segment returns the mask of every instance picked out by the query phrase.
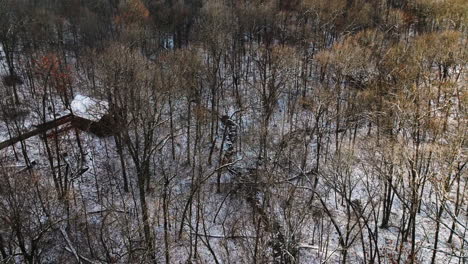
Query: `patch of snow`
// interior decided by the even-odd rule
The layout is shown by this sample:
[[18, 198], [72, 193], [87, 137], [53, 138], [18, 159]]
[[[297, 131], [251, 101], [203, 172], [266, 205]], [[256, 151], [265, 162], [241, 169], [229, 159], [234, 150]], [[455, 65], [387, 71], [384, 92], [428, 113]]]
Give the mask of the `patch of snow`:
[[0, 45], [0, 75], [3, 75], [1, 76], [8, 74], [6, 63], [4, 50], [2, 45]]
[[100, 100], [77, 94], [71, 104], [71, 108], [74, 115], [93, 121], [98, 121], [108, 112], [109, 106], [108, 102]]

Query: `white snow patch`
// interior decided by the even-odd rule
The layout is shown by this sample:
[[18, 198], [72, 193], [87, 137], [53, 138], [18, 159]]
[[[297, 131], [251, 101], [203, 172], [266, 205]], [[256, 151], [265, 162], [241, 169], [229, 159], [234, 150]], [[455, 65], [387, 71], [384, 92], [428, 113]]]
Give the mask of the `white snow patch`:
[[109, 111], [109, 106], [108, 102], [95, 99], [86, 96], [80, 95], [76, 95], [74, 99], [71, 104], [71, 108], [74, 115], [93, 121], [98, 121]]

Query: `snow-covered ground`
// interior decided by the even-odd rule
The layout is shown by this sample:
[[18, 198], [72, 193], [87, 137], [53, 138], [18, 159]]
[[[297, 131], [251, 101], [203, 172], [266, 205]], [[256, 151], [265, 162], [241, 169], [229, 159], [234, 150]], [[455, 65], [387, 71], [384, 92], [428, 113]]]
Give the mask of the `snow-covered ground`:
[[[379, 256], [373, 263], [396, 263], [400, 251], [400, 262], [405, 264], [410, 257], [410, 239], [402, 244], [401, 231], [408, 216], [408, 199], [395, 194], [388, 228], [380, 228], [385, 184], [386, 149], [375, 142], [374, 131], [362, 126], [356, 127], [356, 137], [349, 135], [350, 131], [338, 135], [340, 149], [336, 149], [335, 108], [332, 104], [323, 116], [316, 117], [324, 105], [314, 105], [313, 110], [297, 105], [298, 93], [280, 90], [267, 127], [267, 157], [263, 156], [259, 143], [262, 137], [262, 105], [260, 84], [246, 68], [256, 68], [246, 62], [241, 65], [246, 73], [240, 88], [243, 106], [237, 105], [232, 81], [226, 77], [223, 81], [227, 91], [216, 115], [233, 115], [238, 127], [238, 137], [235, 146], [236, 153], [228, 170], [219, 168], [227, 163], [223, 159], [223, 126], [219, 120], [213, 148], [210, 133], [210, 116], [204, 119], [192, 116], [190, 127], [191, 135], [187, 139], [187, 98], [172, 98], [176, 135], [173, 143], [170, 139], [169, 104], [158, 105], [158, 128], [153, 131], [153, 142], [165, 142], [162, 147], [156, 148], [151, 156], [148, 182], [145, 187], [148, 221], [157, 259], [163, 260], [168, 253], [172, 263], [184, 263], [189, 257], [196, 263], [233, 263], [250, 263], [254, 257], [266, 263], [272, 262], [274, 244], [282, 235], [284, 256], [296, 250], [297, 263], [340, 263], [346, 249], [348, 263], [363, 263], [378, 251]], [[145, 262], [145, 239], [137, 164], [145, 151], [147, 134], [140, 135], [153, 120], [139, 120], [150, 108], [127, 121], [137, 131], [122, 135], [125, 139], [122, 157], [114, 137], [100, 138], [88, 132], [68, 130], [44, 139], [39, 136], [24, 141], [24, 153], [20, 143], [0, 151], [1, 166], [26, 169], [27, 160], [35, 162], [30, 171], [40, 180], [40, 187], [49, 190], [48, 194], [53, 208], [40, 213], [40, 222], [53, 222], [51, 239], [47, 240], [42, 248], [47, 263], [53, 263], [62, 256], [74, 262], [71, 246], [57, 230], [57, 226], [64, 227], [75, 250], [86, 259], [96, 259], [95, 263], [130, 263]], [[430, 263], [434, 242], [437, 211], [442, 197], [435, 164], [424, 189], [420, 188], [421, 208], [416, 217], [416, 258], [418, 263]], [[437, 263], [459, 263], [466, 252], [466, 202], [462, 202], [455, 235], [451, 243], [447, 243], [453, 219], [447, 212], [441, 215]], [[76, 88], [71, 107], [73, 114], [97, 121], [109, 109], [109, 104], [84, 95], [93, 93], [89, 85]], [[41, 97], [33, 99], [32, 113], [19, 123], [22, 133], [40, 123]], [[395, 191], [411, 193], [406, 165], [412, 160], [407, 159], [395, 173]], [[450, 192], [445, 194], [448, 211], [452, 212], [457, 188], [466, 189], [466, 174], [459, 183], [455, 181]], [[393, 161], [404, 158], [404, 147], [413, 147], [402, 140]], [[68, 111], [58, 97], [52, 97], [57, 114]], [[0, 141], [10, 138], [3, 122], [0, 128]], [[201, 94], [202, 102], [209, 102], [210, 90]], [[30, 221], [37, 230], [41, 230], [34, 213]], [[123, 190], [123, 176], [128, 178], [129, 192]], [[57, 199], [56, 183], [65, 196]], [[222, 68], [220, 76], [227, 76], [228, 68]], [[32, 187], [25, 195], [37, 195]], [[223, 190], [217, 192], [218, 176]], [[84, 73], [75, 78], [86, 81]], [[345, 249], [339, 239], [347, 239]], [[176, 152], [172, 157], [172, 142]], [[210, 102], [203, 107], [210, 109]]]

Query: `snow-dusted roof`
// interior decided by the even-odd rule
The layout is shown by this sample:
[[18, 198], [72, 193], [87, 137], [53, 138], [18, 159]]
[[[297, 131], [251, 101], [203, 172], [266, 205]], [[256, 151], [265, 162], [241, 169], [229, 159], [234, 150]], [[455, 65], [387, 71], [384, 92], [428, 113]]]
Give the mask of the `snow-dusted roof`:
[[109, 111], [109, 106], [108, 102], [100, 100], [77, 94], [71, 104], [71, 108], [74, 115], [80, 117], [93, 121], [98, 121]]

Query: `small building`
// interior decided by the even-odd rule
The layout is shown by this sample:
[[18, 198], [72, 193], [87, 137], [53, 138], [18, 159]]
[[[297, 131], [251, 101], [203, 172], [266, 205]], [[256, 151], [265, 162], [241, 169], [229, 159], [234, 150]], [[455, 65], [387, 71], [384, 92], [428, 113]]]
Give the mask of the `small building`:
[[76, 95], [71, 104], [71, 110], [73, 117], [71, 124], [74, 127], [84, 131], [88, 131], [96, 135], [101, 137], [105, 136], [109, 136], [115, 133], [118, 128], [117, 122], [111, 112], [110, 106], [108, 102], [81, 95]]

